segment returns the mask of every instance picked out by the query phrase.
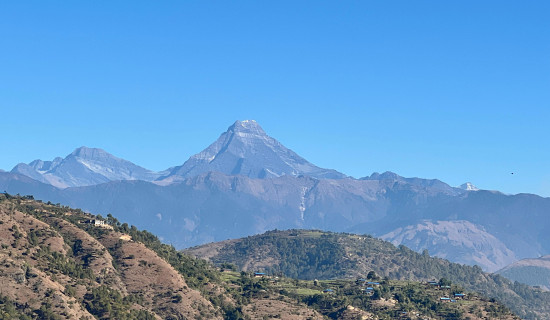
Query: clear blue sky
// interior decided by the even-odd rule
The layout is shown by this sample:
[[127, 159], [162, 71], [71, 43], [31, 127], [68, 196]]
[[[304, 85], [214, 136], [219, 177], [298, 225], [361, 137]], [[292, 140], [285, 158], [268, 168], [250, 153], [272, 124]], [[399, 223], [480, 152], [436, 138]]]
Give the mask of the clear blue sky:
[[438, 178], [454, 186], [469, 180], [480, 187], [511, 193], [528, 192], [550, 197], [550, 1], [406, 1], [4, 1], [0, 3], [0, 118], [2, 136], [0, 168], [10, 170], [16, 163], [65, 156], [78, 146], [98, 147], [150, 169], [159, 170], [179, 164], [211, 143], [237, 119], [255, 119], [272, 136], [313, 163], [359, 177], [389, 170], [404, 176]]

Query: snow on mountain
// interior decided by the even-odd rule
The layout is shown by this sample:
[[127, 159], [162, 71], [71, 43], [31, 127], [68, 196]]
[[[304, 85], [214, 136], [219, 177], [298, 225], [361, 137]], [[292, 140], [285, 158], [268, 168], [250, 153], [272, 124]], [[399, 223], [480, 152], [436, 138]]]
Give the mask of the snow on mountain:
[[35, 160], [28, 164], [31, 167], [40, 173], [44, 174], [45, 173], [51, 169], [54, 168], [60, 164], [63, 160], [61, 157], [56, 157], [53, 161], [49, 161]]
[[231, 175], [242, 175], [252, 178], [272, 178], [287, 175], [294, 176], [305, 175], [317, 178], [340, 179], [347, 176], [334, 170], [320, 168], [312, 164], [289, 149], [273, 138], [267, 135], [257, 122], [253, 120], [245, 120], [237, 121], [213, 143], [203, 151], [193, 156], [182, 165], [173, 169], [168, 176], [163, 178], [163, 183], [169, 183], [183, 180], [183, 178], [195, 176], [205, 172], [216, 171]]
[[80, 147], [64, 158], [56, 158], [52, 161], [35, 160], [28, 164], [21, 163], [15, 166], [11, 172], [22, 174], [41, 182], [50, 184], [60, 188], [85, 186], [120, 180], [136, 180], [153, 181], [163, 174], [154, 172], [143, 168], [123, 159], [118, 158], [101, 149], [96, 148]]
[[480, 189], [476, 187], [476, 186], [469, 182], [466, 182], [458, 187], [458, 188], [469, 191], [479, 191]]
[[[49, 183], [46, 177], [32, 166], [30, 164], [20, 163], [19, 163], [9, 172], [14, 173], [16, 173], [24, 175], [33, 179], [44, 183], [50, 184], [52, 183]], [[31, 161], [32, 164], [40, 160], [36, 160], [32, 162]]]

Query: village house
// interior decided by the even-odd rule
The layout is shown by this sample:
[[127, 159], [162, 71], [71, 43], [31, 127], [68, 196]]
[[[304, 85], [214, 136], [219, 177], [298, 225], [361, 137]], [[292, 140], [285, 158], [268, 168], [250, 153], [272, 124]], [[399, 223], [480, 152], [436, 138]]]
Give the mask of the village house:
[[90, 219], [92, 220], [88, 220], [88, 223], [92, 224], [96, 226], [101, 226], [105, 225], [105, 221], [104, 220], [94, 219]]
[[113, 229], [113, 227], [111, 225], [107, 224], [105, 220], [95, 219], [90, 219], [80, 223], [90, 224], [94, 226], [99, 227], [111, 229]]

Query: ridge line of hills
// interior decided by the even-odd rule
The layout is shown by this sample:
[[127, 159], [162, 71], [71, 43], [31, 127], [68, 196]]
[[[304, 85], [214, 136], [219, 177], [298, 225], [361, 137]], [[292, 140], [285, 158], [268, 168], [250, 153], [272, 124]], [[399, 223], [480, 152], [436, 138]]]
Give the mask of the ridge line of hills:
[[[88, 214], [80, 210], [58, 205], [47, 204], [25, 197], [0, 194], [0, 262], [0, 280], [2, 287], [0, 298], [0, 314], [7, 319], [108, 319], [134, 320], [165, 319], [263, 319], [270, 317], [289, 319], [386, 319], [399, 317], [441, 319], [481, 319], [485, 317], [497, 317], [501, 319], [519, 319], [498, 302], [472, 292], [452, 303], [440, 299], [441, 295], [452, 296], [454, 292], [465, 292], [461, 288], [442, 279], [441, 284], [449, 287], [439, 289], [427, 284], [386, 279], [380, 279], [376, 288], [367, 290], [359, 282], [351, 280], [307, 281], [298, 279], [255, 277], [251, 273], [230, 271], [220, 272], [204, 261], [192, 258], [159, 241], [153, 234], [121, 222], [110, 215], [105, 218]], [[375, 274], [369, 273], [369, 278], [378, 279]]]

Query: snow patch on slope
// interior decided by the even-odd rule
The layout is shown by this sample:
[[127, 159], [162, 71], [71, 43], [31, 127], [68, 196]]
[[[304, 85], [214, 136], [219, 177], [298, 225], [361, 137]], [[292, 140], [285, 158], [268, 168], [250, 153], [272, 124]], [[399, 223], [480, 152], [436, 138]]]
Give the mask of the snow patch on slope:
[[476, 187], [476, 186], [469, 182], [467, 182], [457, 187], [459, 188], [468, 191], [479, 191], [480, 189]]

